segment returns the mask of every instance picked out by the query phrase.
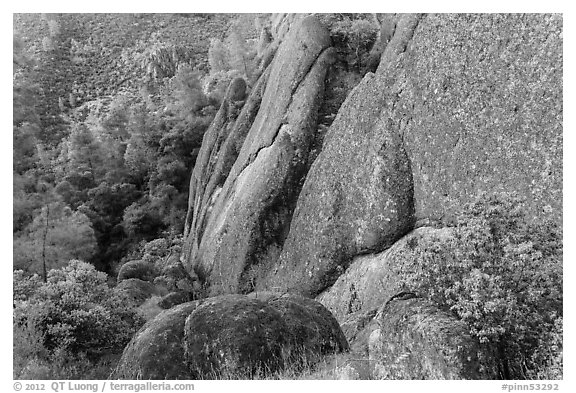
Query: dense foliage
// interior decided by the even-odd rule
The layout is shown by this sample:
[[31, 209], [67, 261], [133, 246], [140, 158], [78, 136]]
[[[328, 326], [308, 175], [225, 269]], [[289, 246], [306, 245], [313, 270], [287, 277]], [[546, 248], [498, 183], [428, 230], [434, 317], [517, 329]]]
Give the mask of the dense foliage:
[[562, 334], [562, 237], [558, 227], [549, 222], [529, 220], [523, 199], [504, 193], [483, 196], [476, 202], [468, 205], [457, 215], [451, 236], [435, 236], [410, 243], [411, 251], [402, 256], [406, 262], [399, 265], [412, 267], [398, 272], [406, 277], [405, 285], [411, 290], [415, 290], [450, 311], [468, 325], [471, 333], [484, 349], [482, 355], [486, 368], [497, 363], [499, 376], [506, 379], [535, 378], [545, 372], [550, 376], [561, 372]]
[[[129, 305], [126, 299], [108, 286], [106, 274], [95, 270], [93, 265], [73, 259], [66, 267], [49, 271], [47, 283], [42, 283], [38, 275], [27, 277], [20, 271], [14, 271], [14, 334], [15, 374], [23, 373], [30, 362], [47, 364], [55, 356], [63, 360], [81, 357], [86, 362], [98, 363], [104, 356], [120, 353], [136, 331], [141, 327], [144, 322]], [[18, 378], [27, 377], [22, 375], [14, 375]], [[34, 343], [34, 348], [29, 347]]]

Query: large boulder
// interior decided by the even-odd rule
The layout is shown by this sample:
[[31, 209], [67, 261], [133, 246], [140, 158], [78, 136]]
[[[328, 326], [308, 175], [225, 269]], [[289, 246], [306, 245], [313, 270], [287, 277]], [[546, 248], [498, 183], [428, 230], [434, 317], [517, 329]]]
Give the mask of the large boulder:
[[[200, 155], [192, 179], [183, 262], [188, 270], [194, 270], [207, 285], [211, 295], [226, 293], [250, 292], [269, 267], [277, 260], [288, 230], [294, 207], [308, 163], [308, 155], [316, 128], [317, 111], [322, 100], [325, 75], [333, 57], [328, 32], [314, 16], [300, 18], [286, 35], [271, 63], [258, 82], [252, 94], [262, 94], [259, 105], [253, 107], [252, 116], [244, 109], [230, 131], [218, 136], [208, 133], [205, 137]], [[220, 170], [217, 165], [221, 159], [227, 162]], [[218, 140], [226, 139], [219, 149]]]
[[319, 303], [311, 299], [292, 295], [283, 295], [270, 299], [266, 302], [280, 312], [289, 332], [288, 341], [292, 363], [313, 364], [322, 356], [348, 350], [348, 343], [336, 319], [326, 308]]
[[132, 339], [125, 349], [116, 368], [110, 378], [135, 380], [144, 379], [191, 379], [192, 376], [185, 361], [184, 352], [184, 325], [187, 317], [197, 308], [201, 301], [195, 301], [179, 305], [169, 310], [165, 311], [146, 323]]
[[[359, 256], [354, 258], [349, 268], [337, 280], [332, 286], [320, 294], [316, 299], [330, 310], [341, 323], [348, 319], [348, 315], [370, 311], [380, 307], [384, 302], [404, 288], [406, 276], [414, 272], [416, 261], [412, 262], [403, 256], [412, 251], [421, 241], [430, 241], [449, 238], [452, 234], [452, 229], [446, 228], [420, 227], [403, 237], [388, 249], [380, 253]], [[419, 288], [411, 288], [412, 291]]]
[[286, 368], [295, 371], [322, 360], [323, 356], [348, 350], [348, 344], [336, 320], [327, 309], [314, 300], [295, 296], [267, 293], [259, 296], [225, 295], [179, 304], [161, 313], [144, 325], [127, 346], [117, 367], [110, 377], [120, 379], [197, 379], [224, 378], [241, 379], [258, 376], [268, 376]]
[[185, 355], [188, 366], [194, 378], [225, 378], [242, 379], [260, 373], [275, 372], [283, 367], [283, 351], [286, 345], [289, 332], [280, 312], [264, 302], [241, 295], [225, 295], [206, 299], [203, 304], [193, 311], [186, 321], [184, 329], [185, 341]]
[[151, 281], [156, 277], [157, 273], [153, 264], [140, 260], [133, 260], [129, 261], [122, 265], [118, 273], [117, 281], [120, 282], [127, 279], [138, 279], [146, 281]]
[[490, 376], [482, 374], [478, 357], [479, 346], [471, 337], [465, 323], [440, 310], [430, 301], [418, 297], [408, 299], [395, 299], [388, 302], [379, 310], [376, 319], [379, 328], [371, 332], [369, 340], [370, 360], [374, 362], [374, 379], [484, 379]]
[[175, 292], [171, 292], [162, 297], [159, 301], [158, 306], [163, 309], [169, 309], [175, 306], [180, 304], [189, 302], [189, 301], [193, 300], [193, 296], [190, 292], [182, 291], [177, 291]]

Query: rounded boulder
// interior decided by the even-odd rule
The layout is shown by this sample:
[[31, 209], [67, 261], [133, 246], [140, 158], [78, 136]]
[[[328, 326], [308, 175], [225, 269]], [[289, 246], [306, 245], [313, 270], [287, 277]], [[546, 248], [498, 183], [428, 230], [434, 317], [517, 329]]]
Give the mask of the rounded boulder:
[[249, 378], [257, 374], [275, 373], [283, 368], [283, 351], [289, 331], [279, 311], [262, 301], [241, 295], [224, 295], [207, 299], [204, 303], [192, 312], [186, 321], [184, 329], [185, 357], [193, 378], [212, 379], [221, 378], [242, 379]]
[[139, 279], [145, 281], [152, 281], [156, 275], [155, 267], [151, 264], [140, 260], [134, 260], [125, 263], [120, 269], [118, 274], [117, 281], [120, 282], [124, 280], [134, 278]]
[[269, 299], [268, 304], [279, 311], [288, 328], [289, 333], [288, 337], [291, 362], [309, 364], [324, 355], [345, 351], [349, 349], [348, 343], [336, 319], [324, 306], [315, 300], [295, 295], [284, 295], [279, 297]]

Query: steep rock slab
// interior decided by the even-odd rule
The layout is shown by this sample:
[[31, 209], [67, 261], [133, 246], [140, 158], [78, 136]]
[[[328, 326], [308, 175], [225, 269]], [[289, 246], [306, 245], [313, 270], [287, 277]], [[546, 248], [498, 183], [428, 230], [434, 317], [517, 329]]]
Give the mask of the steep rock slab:
[[536, 220], [540, 216], [554, 216], [560, 223], [562, 218], [562, 178], [563, 60], [562, 15], [477, 14], [427, 15], [420, 20], [399, 61], [380, 65], [377, 72], [396, 81], [391, 88], [397, 96], [393, 103], [394, 109], [390, 114], [390, 120], [401, 122], [406, 150], [412, 164], [416, 218], [449, 219], [451, 213], [483, 191], [514, 191], [529, 198], [529, 205]]
[[188, 366], [194, 378], [210, 379], [220, 377], [245, 378], [260, 372], [275, 372], [283, 367], [283, 351], [288, 333], [288, 329], [280, 313], [267, 303], [241, 295], [224, 295], [208, 299], [187, 317], [184, 329], [185, 341], [185, 355]]
[[361, 253], [378, 252], [388, 247], [411, 228], [413, 223], [412, 178], [410, 164], [396, 125], [388, 121], [382, 110], [386, 111], [386, 101], [388, 97], [379, 80], [372, 74], [368, 74], [353, 91], [342, 106], [326, 137], [322, 151], [310, 169], [299, 198], [290, 229], [279, 263], [267, 279], [268, 288], [298, 292], [313, 297], [332, 284], [348, 266], [352, 257]]
[[135, 380], [146, 379], [189, 379], [193, 378], [185, 362], [184, 351], [184, 325], [187, 317], [197, 308], [201, 301], [195, 301], [176, 306], [169, 310], [163, 312], [145, 324], [132, 339], [125, 349], [119, 363], [110, 378]]
[[[369, 311], [380, 307], [384, 302], [403, 289], [404, 275], [414, 271], [415, 266], [407, 263], [403, 255], [414, 248], [423, 239], [431, 240], [437, 238], [444, 238], [451, 235], [451, 228], [442, 228], [422, 227], [416, 229], [405, 236], [388, 249], [378, 254], [372, 254], [355, 257], [351, 265], [330, 288], [320, 294], [316, 299], [330, 310], [340, 322], [347, 320], [349, 316], [355, 313]], [[412, 291], [418, 288], [411, 288]]]
[[[228, 88], [224, 99], [219, 110], [204, 137], [200, 152], [191, 176], [187, 217], [184, 232], [185, 241], [182, 254], [184, 257], [182, 261], [189, 271], [192, 272], [190, 256], [197, 252], [206, 224], [209, 219], [216, 199], [239, 153], [245, 137], [252, 124], [260, 106], [264, 89], [270, 72], [265, 72], [260, 79], [244, 103], [244, 98], [246, 86], [245, 82], [240, 78], [235, 79]], [[241, 106], [241, 113], [237, 112]]]
[[380, 309], [376, 317], [380, 329], [372, 331], [369, 341], [370, 360], [374, 362], [374, 377], [378, 379], [482, 379], [488, 377], [481, 374], [477, 357], [478, 346], [470, 336], [467, 328], [464, 323], [441, 311], [430, 302], [419, 297], [406, 300], [392, 300]]
[[326, 71], [332, 61], [332, 52], [329, 48], [330, 40], [328, 33], [315, 17], [305, 17], [289, 31], [270, 65], [268, 79], [259, 110], [243, 142], [242, 147], [223, 185], [214, 191], [210, 217], [205, 220], [205, 226], [199, 235], [189, 241], [198, 243], [197, 248], [191, 246], [185, 264], [194, 269], [210, 288], [210, 294], [249, 292], [254, 288], [262, 275], [277, 259], [284, 241], [294, 206], [306, 168], [311, 141], [316, 130], [317, 111], [322, 98]]

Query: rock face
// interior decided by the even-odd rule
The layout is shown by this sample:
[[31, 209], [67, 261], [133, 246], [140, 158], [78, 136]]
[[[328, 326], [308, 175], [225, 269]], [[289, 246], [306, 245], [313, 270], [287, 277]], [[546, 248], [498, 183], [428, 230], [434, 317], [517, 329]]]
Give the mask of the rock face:
[[376, 74], [368, 74], [346, 99], [328, 133], [321, 153], [308, 174], [298, 201], [279, 263], [268, 280], [270, 287], [314, 296], [332, 284], [350, 264], [352, 256], [384, 250], [411, 228], [415, 220], [428, 219], [448, 221], [452, 213], [484, 191], [516, 191], [529, 197], [534, 216], [553, 214], [560, 221], [562, 186], [562, 21], [559, 15], [404, 15], [398, 18], [393, 35], [385, 49]]
[[375, 362], [375, 377], [379, 379], [480, 379], [488, 377], [481, 374], [477, 357], [478, 348], [468, 333], [468, 328], [464, 323], [439, 310], [429, 301], [417, 298], [405, 300], [392, 300], [380, 309], [376, 318], [379, 328], [373, 331], [369, 338], [370, 352], [370, 359]]
[[[316, 299], [330, 310], [340, 322], [346, 320], [350, 314], [369, 311], [378, 308], [387, 300], [402, 289], [405, 276], [399, 275], [398, 271], [407, 274], [414, 271], [414, 266], [407, 265], [402, 255], [411, 249], [423, 239], [445, 238], [451, 236], [451, 228], [442, 228], [422, 227], [416, 229], [405, 236], [388, 249], [380, 253], [360, 256], [355, 258], [350, 266], [331, 287], [319, 295]], [[414, 291], [418, 288], [410, 288]]]
[[169, 310], [163, 312], [148, 322], [144, 326], [133, 338], [126, 348], [118, 365], [112, 374], [110, 378], [135, 380], [144, 379], [191, 379], [191, 375], [186, 364], [184, 356], [184, 326], [186, 319], [198, 306], [201, 302], [195, 301], [179, 305]]
[[332, 284], [347, 268], [353, 256], [363, 253], [378, 252], [392, 245], [398, 238], [411, 229], [413, 222], [412, 177], [411, 168], [398, 128], [387, 120], [387, 116], [381, 113], [386, 105], [386, 98], [374, 76], [367, 76], [353, 91], [342, 106], [325, 140], [323, 149], [310, 170], [299, 198], [291, 225], [291, 229], [273, 277], [269, 278], [269, 285], [283, 290], [299, 292], [313, 297]]
[[414, 199], [417, 218], [445, 218], [482, 191], [515, 191], [529, 198], [534, 216], [551, 215], [560, 221], [562, 214], [562, 15], [474, 14], [470, 15], [427, 15], [421, 18], [405, 51], [396, 62], [384, 59], [393, 42], [388, 46], [378, 71], [385, 81], [393, 77], [394, 83], [380, 83], [381, 88], [396, 94], [388, 120], [400, 125], [405, 148], [411, 163], [414, 183]]
[[205, 137], [191, 182], [190, 205], [183, 262], [188, 270], [195, 270], [200, 278], [209, 283], [210, 294], [250, 292], [254, 286], [254, 265], [259, 265], [258, 270], [264, 270], [278, 258], [284, 240], [307, 163], [308, 153], [315, 132], [317, 111], [323, 95], [324, 77], [331, 61], [330, 40], [328, 33], [314, 17], [305, 17], [296, 22], [280, 45], [273, 60], [261, 77], [233, 126], [219, 114]]

